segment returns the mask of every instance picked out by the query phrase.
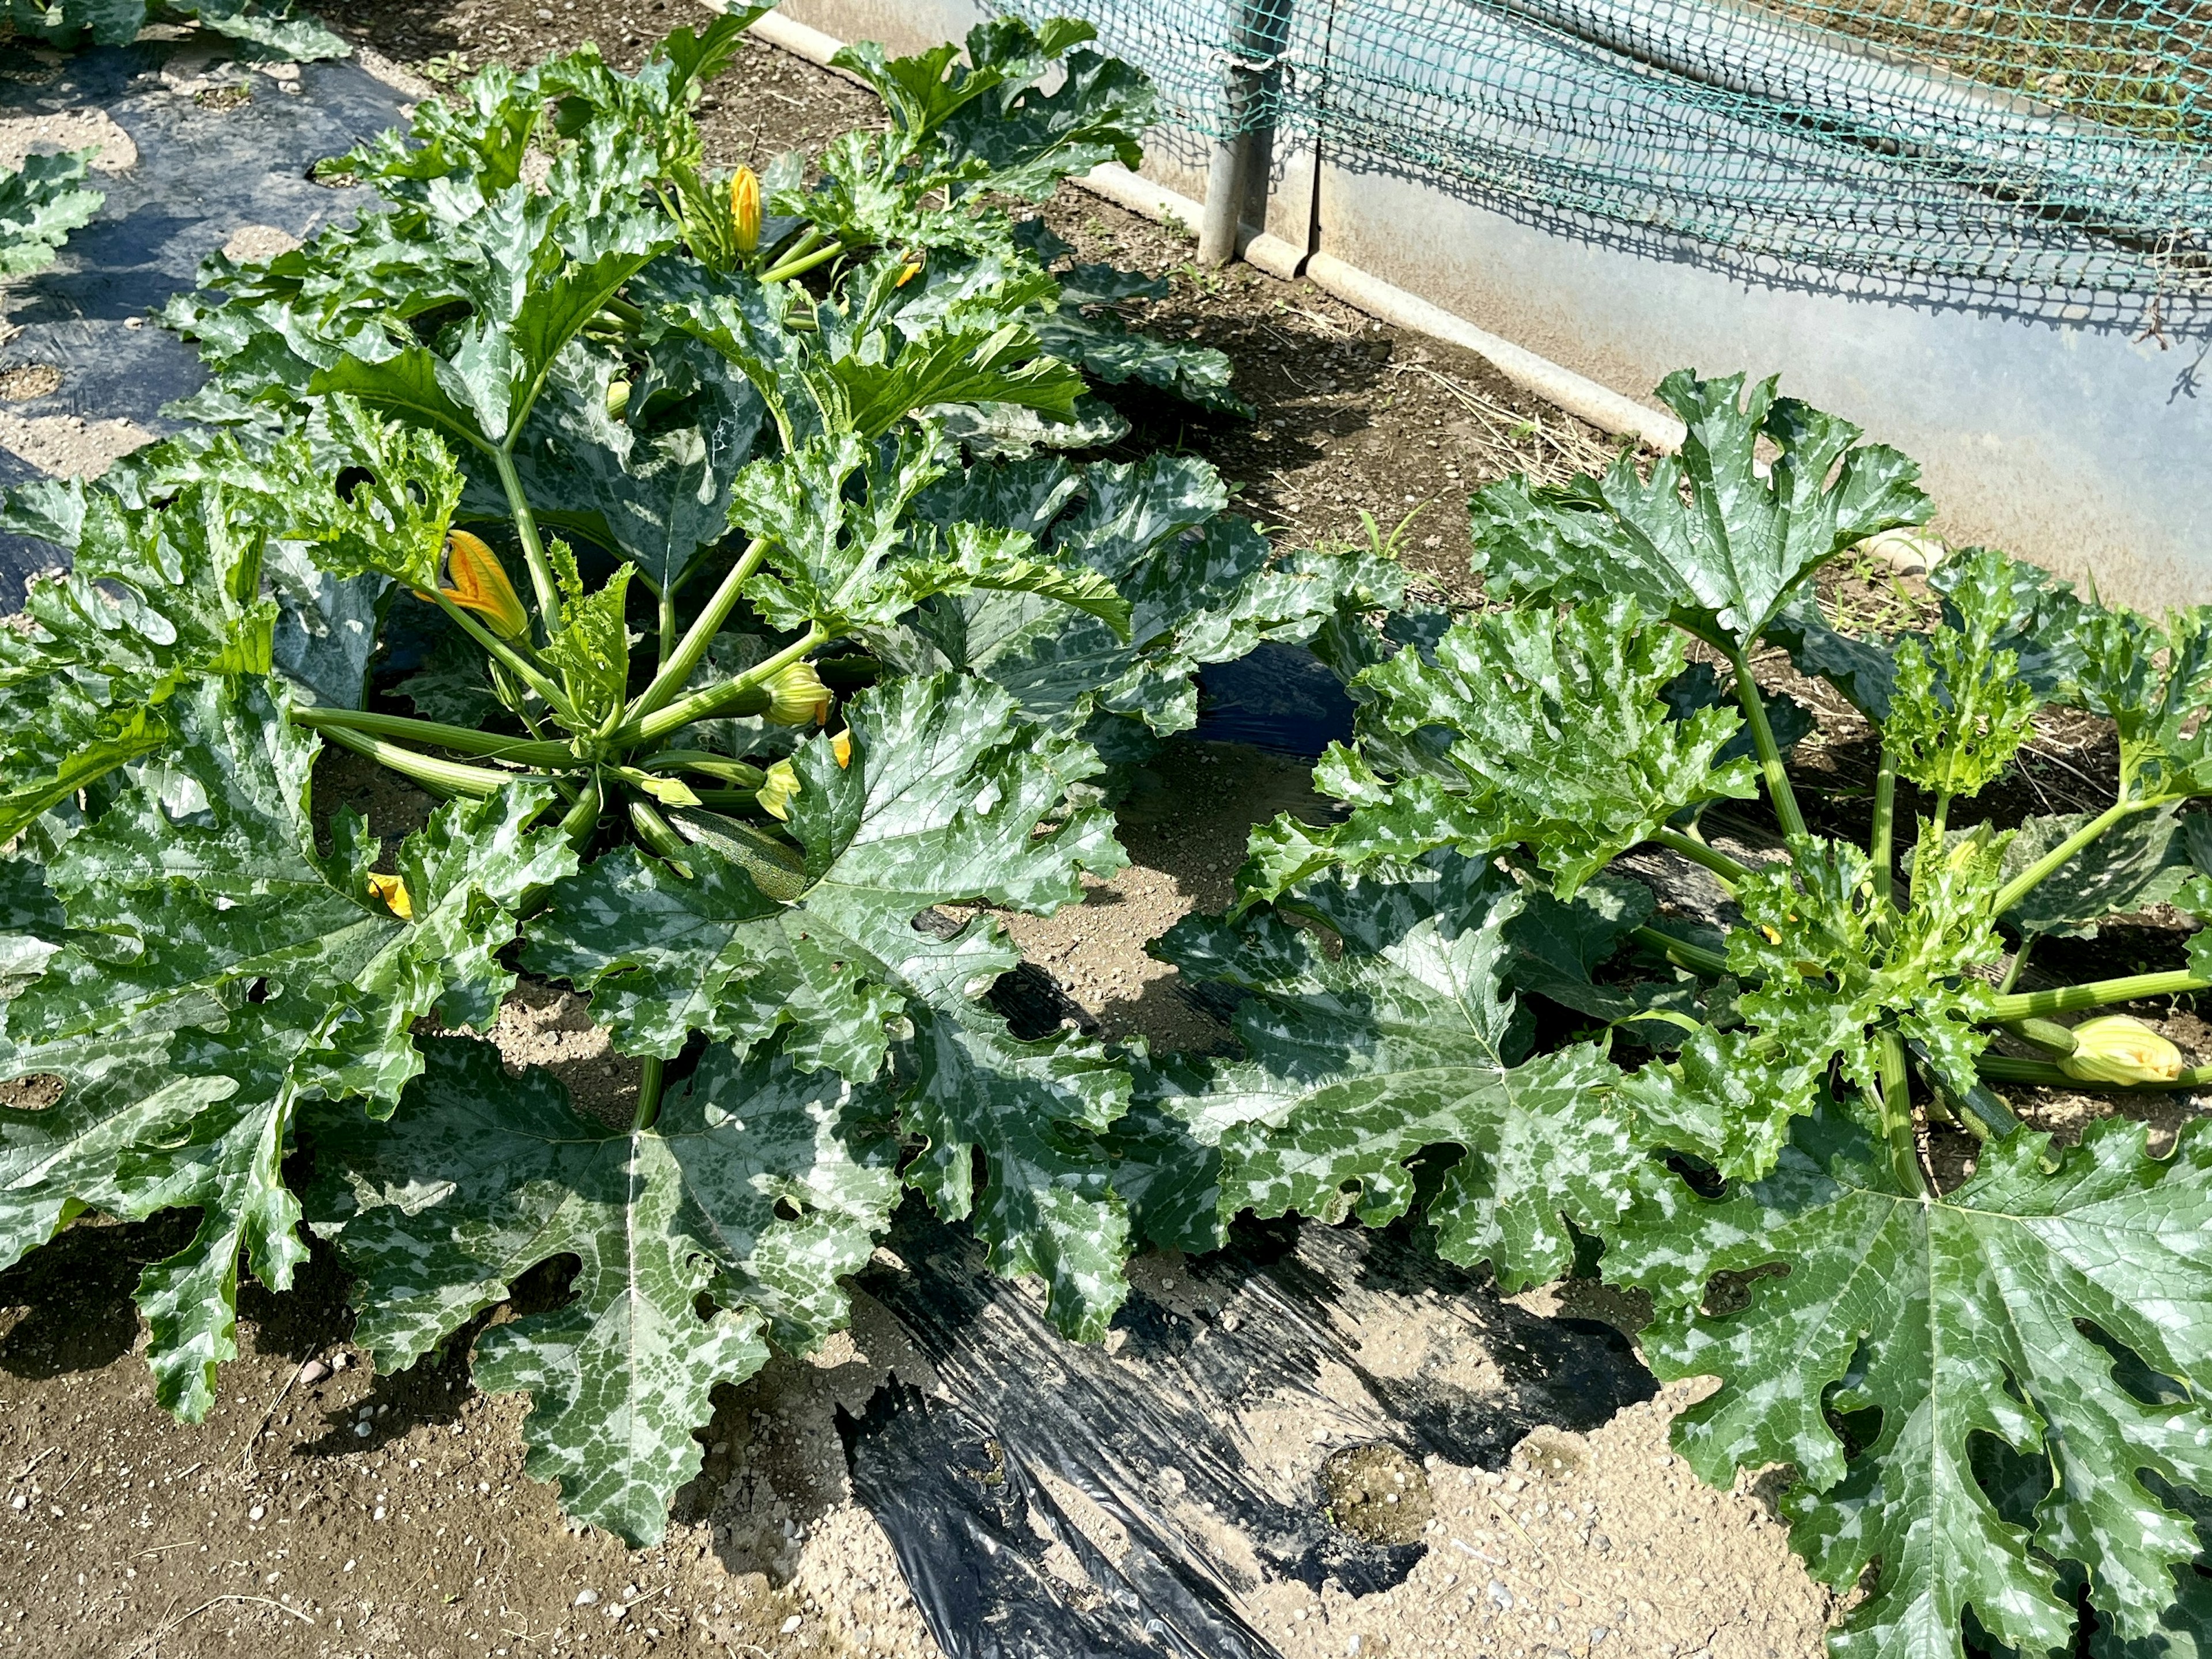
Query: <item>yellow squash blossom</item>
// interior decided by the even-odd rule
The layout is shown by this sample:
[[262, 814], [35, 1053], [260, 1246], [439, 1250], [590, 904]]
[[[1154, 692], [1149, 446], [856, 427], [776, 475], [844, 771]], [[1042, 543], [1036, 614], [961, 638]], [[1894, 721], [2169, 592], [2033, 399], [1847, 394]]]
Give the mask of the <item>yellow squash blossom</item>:
[[371, 873], [367, 879], [370, 894], [383, 902], [390, 911], [401, 920], [411, 921], [414, 918], [411, 898], [404, 878], [395, 874]]
[[447, 538], [447, 558], [449, 584], [440, 591], [453, 604], [483, 614], [495, 632], [507, 639], [520, 637], [529, 629], [528, 615], [495, 553], [482, 539], [465, 531], [453, 531]]
[[789, 803], [800, 793], [799, 781], [790, 762], [783, 759], [775, 763], [767, 769], [763, 784], [755, 795], [762, 810], [779, 820], [787, 821]]
[[730, 182], [730, 202], [734, 244], [740, 255], [750, 255], [758, 245], [763, 216], [760, 179], [750, 166], [739, 166]]
[[2072, 1029], [2075, 1051], [2057, 1061], [2060, 1070], [2078, 1080], [2127, 1085], [2155, 1085], [2174, 1082], [2185, 1068], [2184, 1059], [2174, 1044], [2142, 1022], [2126, 1015], [2108, 1015], [2088, 1020]]
[[785, 666], [769, 683], [771, 702], [767, 718], [773, 723], [786, 726], [824, 725], [831, 703], [831, 693], [819, 678], [812, 664], [802, 660]]
[[841, 769], [849, 768], [852, 756], [852, 742], [850, 732], [847, 730], [833, 735], [831, 740], [833, 754]]

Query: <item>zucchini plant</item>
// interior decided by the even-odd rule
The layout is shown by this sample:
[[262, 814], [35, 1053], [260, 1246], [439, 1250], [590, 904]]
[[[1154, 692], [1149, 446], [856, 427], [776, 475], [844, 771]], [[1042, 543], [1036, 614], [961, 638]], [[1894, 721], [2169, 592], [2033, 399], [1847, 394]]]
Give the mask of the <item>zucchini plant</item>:
[[[1786, 1464], [1792, 1540], [1819, 1578], [1860, 1598], [1834, 1642], [1847, 1655], [1947, 1655], [1968, 1638], [2022, 1652], [2072, 1650], [2079, 1603], [2114, 1651], [2186, 1643], [2205, 1609], [2197, 1522], [2212, 1487], [2211, 1141], [2195, 1121], [2155, 1152], [2144, 1123], [2106, 1117], [2070, 1145], [2021, 1124], [2008, 1085], [2185, 1087], [2212, 1080], [2148, 1027], [2112, 1014], [2069, 1028], [2065, 1016], [2212, 986], [2212, 934], [2191, 934], [2168, 969], [2101, 982], [2024, 989], [2016, 982], [2033, 941], [2161, 901], [2212, 914], [2204, 817], [2180, 810], [2212, 790], [2212, 611], [2150, 618], [2098, 603], [1995, 551], [1969, 550], [1940, 568], [1941, 620], [1926, 634], [1855, 640], [1823, 617], [1812, 580], [1844, 549], [1929, 513], [1909, 460], [1765, 386], [1679, 374], [1660, 388], [1689, 432], [1680, 457], [1547, 489], [1511, 479], [1473, 498], [1477, 563], [1494, 608], [1462, 618], [1413, 613], [1324, 635], [1358, 701], [1357, 743], [1332, 750], [1315, 775], [1346, 811], [1326, 829], [1285, 818], [1255, 833], [1231, 915], [1186, 920], [1155, 947], [1186, 973], [1237, 994], [1241, 1056], [1142, 1063], [1122, 1183], [1156, 1239], [1205, 1249], [1242, 1210], [1387, 1223], [1418, 1204], [1448, 1258], [1489, 1263], [1509, 1290], [1561, 1276], [1587, 1246], [1608, 1280], [1651, 1297], [1644, 1354], [1662, 1378], [1717, 1375], [1722, 1386], [1677, 1422], [1676, 1446], [1708, 1481]], [[1817, 832], [1806, 823], [1788, 750], [1809, 722], [1753, 682], [1753, 652], [1778, 644], [1849, 697], [1875, 726], [1881, 758], [1863, 836]], [[2105, 811], [1996, 828], [1971, 804], [2013, 763], [2045, 705], [2089, 711], [2115, 728], [2118, 785]], [[1611, 866], [1635, 848], [1668, 852], [1711, 877], [1724, 927], [1660, 915], [1652, 890]], [[1728, 851], [1701, 828], [1714, 805], [1759, 796], [1780, 831], [1771, 856]]]
[[[1126, 1292], [1127, 1206], [1110, 1186], [1127, 1072], [1078, 1032], [1021, 1041], [983, 996], [1018, 959], [983, 908], [1053, 909], [1124, 860], [1103, 803], [1113, 770], [1195, 719], [1194, 668], [1394, 598], [1388, 571], [1361, 562], [1276, 556], [1205, 465], [1181, 457], [1082, 465], [1061, 456], [1127, 428], [1085, 386], [1084, 363], [1231, 405], [1218, 356], [1144, 340], [1101, 309], [1144, 285], [1110, 270], [1060, 270], [1067, 250], [1009, 208], [1110, 155], [1134, 160], [1152, 93], [1071, 24], [987, 23], [955, 54], [848, 58], [884, 93], [892, 126], [755, 173], [708, 170], [693, 108], [757, 10], [672, 34], [633, 76], [586, 50], [518, 75], [494, 69], [334, 165], [377, 188], [385, 206], [264, 264], [215, 261], [170, 317], [210, 364], [194, 430], [131, 458], [98, 483], [19, 491], [7, 520], [73, 553], [0, 638], [4, 763], [0, 1077], [44, 1078], [58, 1098], [0, 1109], [0, 1266], [90, 1208], [126, 1218], [195, 1207], [196, 1236], [140, 1283], [158, 1399], [187, 1418], [205, 1413], [234, 1338], [240, 1264], [280, 1289], [305, 1254], [301, 1224], [336, 1242], [355, 1275], [356, 1337], [387, 1369], [467, 1340], [483, 1386], [530, 1394], [529, 1463], [576, 1514], [639, 1541], [661, 1534], [672, 1492], [696, 1471], [711, 1389], [819, 1342], [848, 1316], [843, 1289], [907, 1189], [974, 1225], [1003, 1271], [1036, 1276], [1062, 1328], [1095, 1337]], [[480, 1040], [520, 969], [575, 987], [642, 1076], [632, 1122], [613, 1126], [579, 1111], [546, 1073], [509, 1076]], [[388, 769], [441, 804], [394, 848], [319, 798], [318, 758], [337, 748]], [[581, 1263], [563, 1304], [476, 1333], [520, 1275], [562, 1256]], [[304, 1145], [313, 1178], [295, 1191], [285, 1160]]]

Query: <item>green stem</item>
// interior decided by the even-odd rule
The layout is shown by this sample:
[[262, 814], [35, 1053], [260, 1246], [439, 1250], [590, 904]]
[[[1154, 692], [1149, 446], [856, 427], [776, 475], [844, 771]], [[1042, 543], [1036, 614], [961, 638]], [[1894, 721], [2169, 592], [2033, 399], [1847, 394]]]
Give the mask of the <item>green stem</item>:
[[617, 318], [626, 327], [633, 329], [641, 326], [646, 320], [645, 313], [635, 305], [616, 295], [611, 295], [601, 303], [600, 310]]
[[574, 763], [575, 755], [566, 743], [526, 739], [410, 718], [358, 710], [296, 707], [289, 712], [292, 723], [319, 731], [348, 730], [439, 747], [480, 757], [502, 759], [524, 766], [557, 767]]
[[2078, 1045], [2070, 1028], [2041, 1018], [2028, 1018], [2009, 1023], [2005, 1028], [2021, 1039], [2051, 1051], [2061, 1058], [2072, 1054]]
[[595, 833], [604, 806], [604, 790], [596, 777], [582, 792], [561, 822], [560, 830], [574, 850], [581, 854]]
[[2122, 800], [2079, 830], [2001, 888], [1993, 903], [1990, 914], [2000, 918], [2009, 913], [2034, 888], [2108, 830], [2134, 813], [2146, 809], [2144, 804]]
[[801, 255], [787, 255], [783, 261], [761, 276], [760, 280], [763, 284], [784, 281], [803, 275], [842, 253], [846, 249], [842, 240], [833, 240], [824, 246]]
[[1732, 893], [1735, 884], [1753, 873], [1750, 867], [1698, 838], [1662, 826], [1651, 836], [1651, 841], [1705, 867], [1716, 875]]
[[818, 624], [782, 651], [722, 684], [707, 688], [640, 720], [629, 721], [611, 734], [610, 742], [624, 748], [657, 741], [696, 721], [732, 711], [750, 699], [758, 699], [753, 712], [763, 711], [768, 705], [761, 689], [781, 670], [818, 647], [826, 636]]
[[2000, 995], [2012, 994], [2027, 963], [2038, 935], [2032, 933], [2024, 933], [2007, 969], [1996, 988]]
[[[625, 713], [625, 722], [639, 721], [665, 706], [680, 691], [703, 659], [714, 635], [720, 631], [741, 596], [743, 586], [763, 560], [769, 544], [765, 537], [753, 538], [671, 654], [665, 656], [653, 682], [633, 701]], [[665, 613], [672, 622], [672, 611]]]
[[641, 1066], [638, 1105], [634, 1121], [634, 1131], [652, 1129], [659, 1116], [664, 1088], [665, 1061], [659, 1056], [646, 1056]]
[[1930, 825], [1935, 842], [1940, 846], [1947, 829], [1948, 807], [1953, 799], [1951, 792], [1938, 792], [1935, 803]]
[[647, 850], [671, 864], [687, 881], [693, 874], [686, 843], [649, 801], [633, 796], [627, 804], [633, 828]]
[[662, 586], [658, 596], [659, 621], [658, 666], [665, 670], [676, 643], [676, 618], [674, 590], [672, 585]]
[[2075, 1091], [2157, 1091], [2193, 1089], [2212, 1085], [2212, 1066], [2185, 1067], [2172, 1081], [2156, 1084], [2118, 1084], [2081, 1079], [2069, 1076], [2053, 1063], [1985, 1053], [1976, 1060], [1978, 1073], [1989, 1080], [2042, 1085]]
[[560, 612], [558, 591], [539, 537], [534, 516], [525, 495], [509, 448], [504, 445], [491, 450], [491, 457], [507, 498], [528, 568], [544, 625], [550, 630], [557, 625]]
[[1638, 927], [1630, 936], [1637, 942], [1663, 955], [1690, 970], [1715, 976], [1729, 972], [1726, 956], [1669, 935], [1654, 927]]
[[2170, 995], [2212, 988], [2212, 980], [2197, 976], [2185, 969], [2123, 977], [2028, 993], [1997, 996], [1989, 1018], [1999, 1024], [2079, 1011], [2133, 1000]]
[[1881, 750], [1875, 792], [1873, 823], [1869, 846], [1876, 893], [1886, 902], [1893, 902], [1894, 854], [1893, 830], [1897, 775], [1894, 756], [1886, 743]]
[[654, 773], [690, 771], [718, 779], [742, 788], [758, 788], [766, 776], [760, 768], [708, 751], [691, 750], [668, 750], [637, 761], [640, 769]]
[[809, 224], [802, 234], [793, 240], [790, 246], [783, 250], [778, 257], [781, 262], [804, 257], [823, 243], [823, 233], [819, 227]]
[[1741, 648], [1732, 648], [1730, 653], [1737, 694], [1753, 737], [1771, 802], [1785, 837], [1801, 837], [1808, 833], [1747, 655]]
[[573, 720], [574, 710], [563, 690], [528, 660], [513, 644], [499, 637], [476, 620], [466, 610], [440, 593], [431, 595], [451, 618], [510, 672], [517, 675], [566, 720]]
[[710, 811], [726, 813], [763, 814], [757, 798], [757, 789], [725, 789], [706, 788], [695, 790], [702, 807]]
[[531, 774], [507, 772], [437, 759], [351, 730], [334, 726], [322, 729], [322, 734], [333, 743], [367, 757], [443, 795], [459, 794], [483, 798]]
[[1884, 1031], [1880, 1039], [1881, 1119], [1889, 1147], [1893, 1175], [1910, 1196], [1926, 1196], [1927, 1188], [1921, 1167], [1910, 1097], [1909, 1075], [1903, 1038], [1894, 1031]]

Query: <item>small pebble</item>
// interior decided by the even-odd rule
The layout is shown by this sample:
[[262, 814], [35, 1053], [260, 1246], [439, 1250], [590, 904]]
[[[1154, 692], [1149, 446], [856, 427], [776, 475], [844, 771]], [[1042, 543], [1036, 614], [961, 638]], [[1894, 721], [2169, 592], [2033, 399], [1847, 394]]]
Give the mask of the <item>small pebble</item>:
[[330, 1368], [319, 1360], [311, 1359], [303, 1364], [299, 1374], [299, 1382], [304, 1385], [311, 1385], [322, 1380], [330, 1375]]
[[330, 1362], [331, 1369], [335, 1371], [346, 1370], [350, 1363], [349, 1355], [342, 1351], [333, 1355]]
[[588, 1607], [596, 1605], [600, 1599], [599, 1592], [593, 1589], [586, 1588], [579, 1591], [574, 1599], [574, 1605], [580, 1607]]
[[1502, 1611], [1511, 1609], [1514, 1605], [1514, 1598], [1505, 1586], [1499, 1581], [1493, 1579], [1488, 1583], [1486, 1594], [1492, 1603]]
[[15, 1510], [21, 1511], [27, 1509], [28, 1502], [27, 1495], [18, 1492], [10, 1499], [10, 1508]]
[[800, 1628], [803, 1622], [801, 1616], [798, 1614], [793, 1614], [787, 1618], [781, 1627], [781, 1633], [787, 1636], [797, 1632]]
[[367, 1419], [355, 1423], [354, 1432], [356, 1437], [368, 1438], [372, 1432], [372, 1425]]
[[250, 1521], [258, 1522], [263, 1519], [266, 1513], [265, 1506], [257, 1504], [250, 1508], [248, 1514]]

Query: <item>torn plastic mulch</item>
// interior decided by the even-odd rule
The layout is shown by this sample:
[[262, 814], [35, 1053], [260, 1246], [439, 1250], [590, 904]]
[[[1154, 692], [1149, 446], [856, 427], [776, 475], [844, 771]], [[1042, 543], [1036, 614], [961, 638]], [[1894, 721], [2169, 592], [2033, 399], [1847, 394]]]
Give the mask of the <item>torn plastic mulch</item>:
[[[1501, 1299], [1487, 1276], [1443, 1264], [1409, 1226], [1379, 1232], [1289, 1222], [1240, 1224], [1231, 1248], [1163, 1273], [1143, 1271], [1103, 1347], [1060, 1339], [1025, 1291], [989, 1275], [972, 1238], [907, 1206], [889, 1246], [856, 1282], [891, 1311], [937, 1373], [933, 1393], [896, 1380], [878, 1391], [859, 1419], [840, 1413], [854, 1492], [885, 1528], [922, 1615], [949, 1659], [1269, 1658], [1278, 1651], [1241, 1612], [1242, 1599], [1268, 1580], [1370, 1594], [1402, 1582], [1429, 1546], [1368, 1544], [1329, 1523], [1316, 1474], [1279, 1443], [1286, 1420], [1334, 1447], [1382, 1443], [1459, 1465], [1497, 1468], [1538, 1425], [1588, 1431], [1656, 1390], [1624, 1337], [1607, 1325], [1534, 1316]], [[1419, 1330], [1426, 1352], [1410, 1367], [1363, 1358], [1382, 1330]], [[1110, 1520], [1110, 1551], [1082, 1522], [1087, 1508]], [[1491, 1366], [1501, 1385], [1476, 1391], [1460, 1380]]]
[[[402, 120], [409, 100], [350, 59], [298, 65], [294, 93], [281, 81], [238, 64], [236, 42], [191, 34], [66, 55], [22, 45], [0, 46], [0, 119], [102, 112], [131, 138], [138, 155], [133, 166], [88, 179], [107, 198], [95, 221], [71, 235], [54, 265], [6, 291], [5, 317], [15, 331], [0, 349], [0, 368], [41, 363], [61, 370], [59, 386], [46, 395], [1, 405], [10, 416], [130, 421], [156, 435], [175, 429], [161, 407], [198, 389], [205, 379], [194, 351], [151, 319], [173, 295], [191, 289], [198, 264], [245, 226], [267, 226], [301, 238], [373, 198], [366, 190], [328, 188], [308, 179], [310, 167]], [[0, 612], [20, 607], [24, 575], [60, 562], [62, 552], [46, 542], [0, 535]], [[27, 461], [0, 449], [0, 487], [41, 476]]]

